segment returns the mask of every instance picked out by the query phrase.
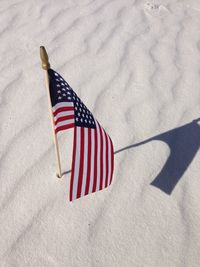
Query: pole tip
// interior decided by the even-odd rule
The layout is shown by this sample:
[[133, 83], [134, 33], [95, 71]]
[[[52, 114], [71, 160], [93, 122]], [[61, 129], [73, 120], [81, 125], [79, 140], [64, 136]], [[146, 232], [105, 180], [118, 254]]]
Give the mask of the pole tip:
[[48, 70], [50, 67], [50, 65], [48, 55], [44, 46], [40, 46], [40, 56], [42, 63], [42, 67], [44, 70]]

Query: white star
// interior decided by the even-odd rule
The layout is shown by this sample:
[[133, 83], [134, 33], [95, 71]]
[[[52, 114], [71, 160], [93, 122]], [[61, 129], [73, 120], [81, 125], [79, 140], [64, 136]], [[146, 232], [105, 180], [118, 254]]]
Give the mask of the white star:
[[63, 81], [63, 80], [60, 76], [60, 80]]
[[63, 88], [61, 89], [64, 91], [67, 89]]
[[83, 121], [82, 117], [81, 119], [80, 119], [82, 123]]
[[71, 100], [71, 97], [66, 98], [69, 100]]
[[64, 94], [63, 92], [63, 96], [66, 96], [65, 92]]
[[58, 84], [55, 85], [58, 87], [60, 87], [60, 85]]
[[70, 95], [70, 92], [67, 92], [68, 95]]
[[59, 100], [63, 98], [61, 97], [60, 95], [58, 98]]
[[80, 119], [76, 118], [76, 122], [77, 121]]
[[77, 107], [75, 107], [75, 110], [77, 110]]
[[56, 92], [61, 93], [61, 91], [59, 90]]
[[87, 120], [85, 119], [86, 124], [87, 122]]
[[54, 76], [58, 76], [58, 74], [57, 73], [53, 73], [56, 75]]

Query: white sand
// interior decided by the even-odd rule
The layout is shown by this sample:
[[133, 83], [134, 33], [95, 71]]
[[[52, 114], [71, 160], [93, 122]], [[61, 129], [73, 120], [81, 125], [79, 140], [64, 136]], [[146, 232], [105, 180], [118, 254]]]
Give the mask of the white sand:
[[[197, 122], [191, 122], [200, 117], [200, 2], [196, 0], [179, 1], [175, 0], [152, 1], [126, 0], [76, 0], [38, 1], [0, 0], [0, 51], [1, 55], [0, 100], [0, 228], [0, 266], [29, 267], [51, 266], [66, 267], [84, 266], [121, 267], [131, 266], [182, 267], [200, 266], [200, 154], [198, 149], [200, 144], [200, 128]], [[131, 146], [115, 154], [115, 169], [112, 187], [80, 199], [71, 204], [68, 200], [70, 174], [59, 181], [55, 176], [55, 160], [43, 73], [40, 66], [39, 45], [45, 45], [49, 54], [52, 67], [64, 76], [112, 137], [116, 151]], [[71, 169], [71, 145], [72, 133], [65, 132], [58, 137], [62, 148], [62, 160], [63, 172]]]

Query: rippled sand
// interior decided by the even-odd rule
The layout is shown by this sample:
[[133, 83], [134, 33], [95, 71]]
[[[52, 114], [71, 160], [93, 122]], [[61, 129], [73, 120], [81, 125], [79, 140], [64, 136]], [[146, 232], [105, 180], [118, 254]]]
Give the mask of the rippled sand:
[[[157, 267], [199, 267], [200, 235], [200, 155], [199, 151], [200, 141], [200, 55], [200, 4], [198, 0], [165, 0], [161, 1], [117, 0], [84, 0], [32, 1], [2, 0], [0, 7], [0, 52], [1, 56], [0, 103], [0, 266], [75, 267], [89, 266], [113, 267], [118, 266]], [[109, 188], [71, 203], [68, 200], [70, 172], [60, 180], [55, 177], [55, 159], [43, 72], [40, 66], [39, 45], [46, 45], [52, 67], [65, 78], [112, 137], [115, 148], [115, 170], [112, 184]], [[62, 163], [63, 171], [69, 171], [71, 167], [71, 149], [72, 131], [59, 135], [59, 141], [62, 148]]]

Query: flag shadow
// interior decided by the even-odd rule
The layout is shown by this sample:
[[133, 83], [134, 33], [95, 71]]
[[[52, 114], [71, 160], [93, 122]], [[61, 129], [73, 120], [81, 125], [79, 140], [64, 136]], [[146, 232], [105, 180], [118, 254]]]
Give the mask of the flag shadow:
[[170, 150], [170, 154], [165, 164], [160, 172], [157, 176], [150, 184], [158, 188], [164, 192], [170, 195], [178, 182], [192, 161], [196, 154], [200, 146], [200, 125], [197, 123], [200, 121], [200, 117], [199, 119], [193, 121], [185, 125], [171, 130], [156, 136], [143, 141], [142, 142], [125, 147], [115, 152], [116, 154], [125, 150], [139, 146], [147, 143], [151, 141], [158, 140], [165, 142], [169, 146]]

